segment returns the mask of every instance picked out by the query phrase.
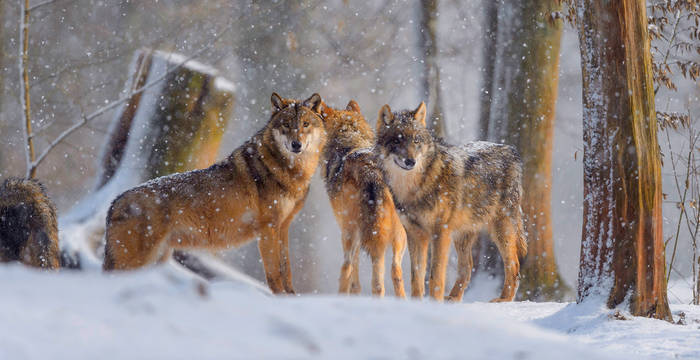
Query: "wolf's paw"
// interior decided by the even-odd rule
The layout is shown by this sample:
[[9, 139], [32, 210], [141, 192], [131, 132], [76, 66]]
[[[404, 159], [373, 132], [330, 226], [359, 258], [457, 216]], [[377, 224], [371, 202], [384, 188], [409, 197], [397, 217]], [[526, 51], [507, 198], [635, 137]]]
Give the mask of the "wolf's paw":
[[508, 302], [512, 301], [510, 299], [502, 298], [495, 298], [489, 301], [492, 303]]
[[462, 302], [462, 298], [461, 297], [449, 295], [445, 297], [445, 301], [451, 303], [460, 303]]

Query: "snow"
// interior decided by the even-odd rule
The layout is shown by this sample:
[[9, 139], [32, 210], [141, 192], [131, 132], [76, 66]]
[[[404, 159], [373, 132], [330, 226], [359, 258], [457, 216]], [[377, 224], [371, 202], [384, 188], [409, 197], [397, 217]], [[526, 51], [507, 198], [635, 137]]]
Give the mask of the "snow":
[[622, 315], [631, 320], [613, 320], [611, 311], [592, 304], [529, 303], [482, 303], [446, 304], [390, 298], [350, 297], [330, 295], [306, 295], [295, 297], [272, 297], [248, 279], [207, 283], [172, 264], [127, 273], [105, 274], [98, 271], [43, 273], [17, 265], [0, 266], [3, 288], [0, 304], [0, 359], [166, 358], [173, 359], [251, 358], [414, 359], [543, 359], [700, 358], [700, 306], [673, 305], [674, 314], [685, 311], [687, 325], [674, 325], [661, 321]]

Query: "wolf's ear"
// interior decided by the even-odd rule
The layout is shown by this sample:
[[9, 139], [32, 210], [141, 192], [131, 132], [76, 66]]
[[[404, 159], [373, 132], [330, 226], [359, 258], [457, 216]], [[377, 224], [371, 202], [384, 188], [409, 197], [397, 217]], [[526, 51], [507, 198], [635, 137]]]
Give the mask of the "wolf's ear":
[[388, 104], [386, 104], [380, 109], [379, 113], [379, 117], [378, 126], [381, 125], [385, 125], [383, 126], [389, 125], [393, 122], [394, 118], [394, 116]]
[[426, 121], [425, 123], [426, 117], [426, 106], [424, 102], [421, 102], [417, 109], [414, 112], [414, 119], [420, 123], [424, 126], [426, 126]]
[[311, 109], [315, 112], [320, 113], [321, 109], [322, 100], [319, 94], [315, 93], [312, 95], [301, 104]]
[[275, 92], [273, 92], [271, 96], [271, 103], [275, 111], [281, 110], [283, 106], [283, 101], [281, 97]]
[[351, 111], [358, 112], [356, 113], [361, 113], [361, 111], [358, 103], [354, 100], [350, 100], [346, 107], [346, 110]]

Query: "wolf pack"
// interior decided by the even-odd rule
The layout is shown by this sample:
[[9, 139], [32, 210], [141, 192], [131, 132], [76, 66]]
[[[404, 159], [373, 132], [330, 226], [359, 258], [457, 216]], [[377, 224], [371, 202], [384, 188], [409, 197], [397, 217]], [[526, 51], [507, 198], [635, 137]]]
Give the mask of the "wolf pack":
[[[406, 248], [410, 257], [411, 297], [424, 297], [426, 281], [430, 297], [435, 300], [460, 301], [470, 281], [473, 266], [472, 249], [481, 231], [487, 231], [503, 258], [504, 280], [501, 294], [493, 302], [512, 301], [518, 288], [520, 260], [528, 253], [521, 208], [522, 188], [522, 162], [513, 146], [480, 141], [454, 146], [433, 135], [426, 125], [426, 106], [422, 101], [416, 109], [394, 111], [386, 104], [380, 109], [374, 131], [365, 119], [357, 102], [352, 100], [343, 108], [329, 107], [317, 93], [304, 100], [283, 98], [274, 92], [271, 97], [272, 114], [265, 126], [223, 160], [207, 168], [158, 178], [126, 191], [114, 199], [106, 216], [103, 271], [130, 270], [168, 261], [175, 251], [200, 250], [219, 251], [257, 240], [268, 286], [274, 294], [294, 294], [289, 251], [289, 226], [306, 201], [312, 177], [319, 166], [336, 220], [340, 228], [343, 256], [339, 278], [339, 294], [355, 294], [361, 292], [358, 267], [360, 254], [363, 250], [372, 261], [371, 292], [377, 296], [384, 296], [385, 252], [391, 246], [391, 277], [396, 297], [406, 297], [401, 264]], [[37, 180], [9, 178], [0, 186], [0, 262], [16, 261], [44, 269], [57, 269], [64, 263], [59, 249], [56, 211], [43, 186]], [[457, 277], [448, 294], [445, 287], [447, 267], [452, 243], [457, 255]]]

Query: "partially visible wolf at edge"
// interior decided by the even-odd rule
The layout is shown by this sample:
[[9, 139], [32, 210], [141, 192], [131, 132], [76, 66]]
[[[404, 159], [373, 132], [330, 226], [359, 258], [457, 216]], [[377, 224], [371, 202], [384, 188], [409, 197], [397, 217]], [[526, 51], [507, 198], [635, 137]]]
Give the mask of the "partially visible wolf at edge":
[[16, 261], [31, 266], [44, 269], [58, 269], [60, 261], [60, 255], [58, 243], [58, 230], [55, 206], [48, 196], [44, 187], [39, 181], [33, 179], [7, 178], [0, 187], [0, 262], [11, 262]]

